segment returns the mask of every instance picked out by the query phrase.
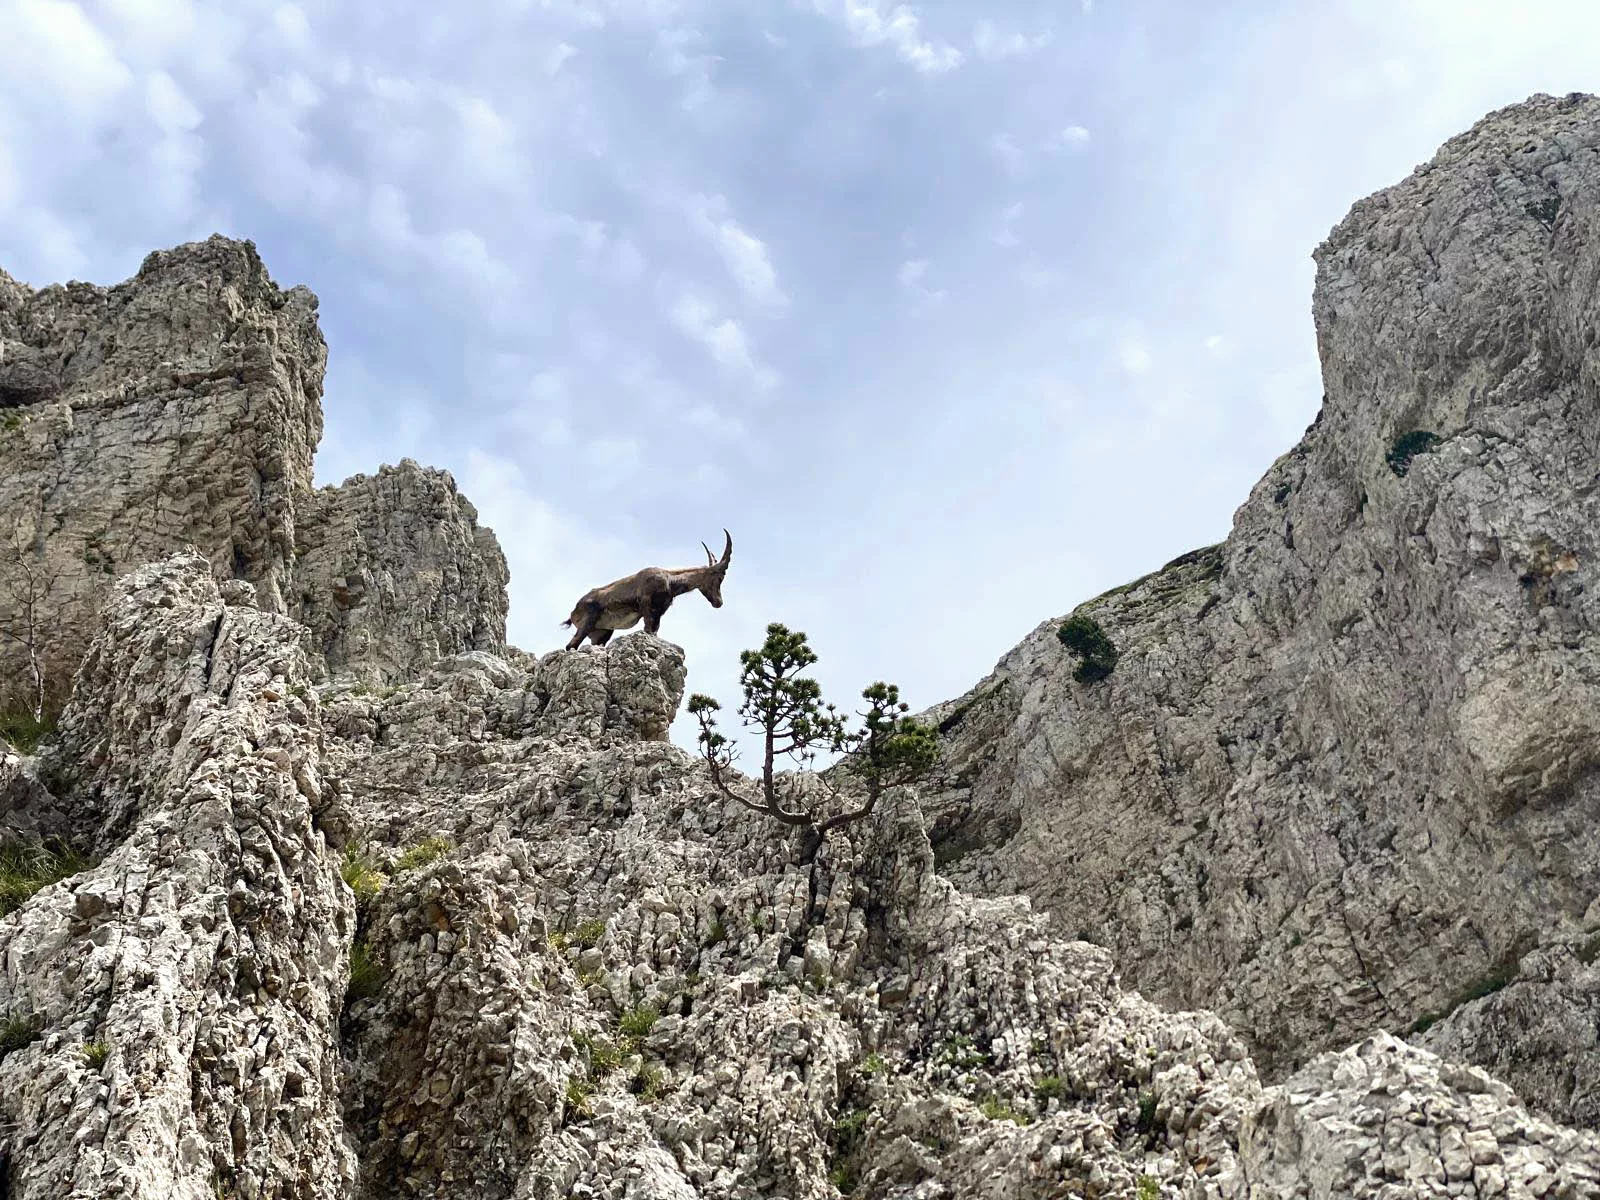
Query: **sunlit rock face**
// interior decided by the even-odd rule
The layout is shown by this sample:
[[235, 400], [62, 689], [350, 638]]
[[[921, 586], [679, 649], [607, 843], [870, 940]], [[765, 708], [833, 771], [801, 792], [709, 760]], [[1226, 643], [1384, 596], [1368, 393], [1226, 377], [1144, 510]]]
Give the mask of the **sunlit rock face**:
[[[1600, 589], [1600, 378], [1595, 291], [1600, 272], [1600, 100], [1538, 97], [1490, 115], [1401, 183], [1357, 204], [1319, 249], [1313, 306], [1326, 390], [1318, 420], [1251, 492], [1227, 540], [1083, 606], [1121, 651], [1108, 679], [1082, 683], [1051, 619], [1034, 631], [968, 696], [933, 713], [948, 724], [946, 774], [929, 799], [935, 849], [949, 878], [977, 893], [1025, 892], [1070, 930], [1110, 948], [1128, 980], [1167, 1003], [1213, 1007], [1237, 1026], [1272, 1071], [1381, 1027], [1401, 1033], [1515, 974], [1520, 956], [1600, 926], [1600, 776]], [[1571, 1088], [1512, 1073], [1555, 1112], [1571, 1113]], [[1482, 1049], [1486, 1066], [1509, 1066], [1518, 1054]]]
[[27, 641], [0, 637], [1, 706], [29, 700], [29, 647], [42, 661], [50, 706], [58, 706], [97, 623], [98, 608], [116, 578], [152, 560], [192, 546], [206, 557], [217, 580], [248, 583], [263, 610], [291, 615], [314, 629], [309, 647], [314, 674], [339, 673], [382, 683], [421, 670], [443, 654], [504, 648], [507, 572], [498, 544], [447, 474], [408, 463], [313, 491], [313, 456], [322, 432], [321, 396], [327, 357], [314, 295], [304, 287], [280, 289], [250, 243], [216, 236], [149, 255], [135, 277], [110, 289], [75, 282], [33, 290], [0, 271], [0, 626], [27, 628]]

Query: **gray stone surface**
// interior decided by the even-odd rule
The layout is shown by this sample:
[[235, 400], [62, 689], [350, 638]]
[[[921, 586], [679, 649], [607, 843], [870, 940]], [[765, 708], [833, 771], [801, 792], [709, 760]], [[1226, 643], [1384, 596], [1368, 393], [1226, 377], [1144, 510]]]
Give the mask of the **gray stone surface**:
[[784, 828], [718, 798], [699, 762], [663, 738], [685, 684], [681, 650], [645, 633], [539, 659], [463, 653], [404, 686], [309, 685], [302, 626], [221, 597], [203, 557], [188, 553], [120, 580], [44, 773], [81, 820], [74, 835], [95, 863], [34, 895], [0, 925], [0, 1147], [9, 1197], [513, 1197], [912, 1198], [1213, 1197], [1573, 1196], [1600, 1196], [1600, 1138], [1531, 1117], [1504, 1085], [1386, 1036], [1314, 1062], [1280, 1088], [1263, 1088], [1243, 1043], [1210, 1013], [1166, 1011], [1122, 988], [1105, 950], [1066, 938], [1024, 897], [968, 898], [938, 873], [916, 794], [894, 792], [870, 821], [836, 830], [809, 867], [795, 866]]
[[[264, 608], [282, 612], [294, 551], [294, 494], [310, 487], [313, 451], [322, 431], [321, 390], [327, 351], [316, 320], [316, 298], [304, 288], [281, 290], [272, 282], [251, 244], [215, 237], [147, 256], [136, 277], [109, 289], [75, 282], [32, 290], [0, 272], [0, 626], [17, 614], [18, 551], [46, 580], [39, 634], [58, 698], [95, 628], [95, 610], [118, 574], [192, 544], [207, 556], [219, 579], [245, 579], [255, 586]], [[0, 646], [0, 664], [11, 678], [20, 650], [10, 642]]]
[[[1078, 935], [1108, 946], [1131, 982], [1166, 1003], [1213, 1007], [1243, 1031], [1270, 1072], [1379, 1028], [1403, 1031], [1539, 946], [1599, 925], [1600, 713], [1600, 367], [1594, 294], [1600, 271], [1600, 100], [1540, 97], [1490, 115], [1401, 183], [1357, 204], [1318, 250], [1314, 312], [1327, 394], [1317, 421], [1251, 492], [1227, 541], [1084, 605], [1122, 652], [1109, 679], [1082, 684], [1051, 619], [1025, 638], [970, 695], [933, 712], [947, 723], [947, 771], [929, 795], [935, 846], [949, 878], [977, 893], [1026, 892]], [[1440, 439], [1398, 473], [1387, 460], [1399, 437], [1420, 430]]]
[[415, 675], [442, 655], [504, 646], [507, 572], [497, 541], [447, 474], [408, 463], [313, 491], [312, 460], [324, 421], [320, 401], [327, 355], [311, 291], [274, 285], [251, 243], [217, 237], [150, 254], [134, 279], [108, 289], [77, 283], [32, 290], [0, 272], [0, 630], [19, 628], [33, 612], [32, 632], [21, 640], [0, 635], [0, 708], [32, 700], [25, 666], [29, 644], [42, 656], [51, 706], [59, 704], [96, 623], [97, 608], [115, 579], [140, 565], [191, 546], [206, 556], [219, 582], [248, 582], [262, 610], [289, 614], [312, 627], [311, 665], [318, 678], [331, 670], [378, 683]]
[[448, 474], [405, 459], [396, 467], [384, 467], [372, 476], [358, 475], [339, 486], [322, 488], [302, 498], [298, 507], [291, 615], [311, 628], [314, 645], [331, 673], [380, 684], [416, 677], [440, 658], [470, 650], [504, 650], [509, 573], [494, 533], [477, 525], [477, 513]]

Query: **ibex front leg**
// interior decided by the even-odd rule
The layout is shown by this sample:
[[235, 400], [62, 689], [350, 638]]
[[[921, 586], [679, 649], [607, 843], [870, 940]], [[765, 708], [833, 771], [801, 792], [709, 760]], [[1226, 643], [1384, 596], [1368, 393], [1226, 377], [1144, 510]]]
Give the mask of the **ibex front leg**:
[[670, 592], [664, 592], [649, 596], [645, 601], [644, 612], [644, 631], [649, 634], [654, 635], [658, 633], [662, 617], [671, 604], [673, 598]]

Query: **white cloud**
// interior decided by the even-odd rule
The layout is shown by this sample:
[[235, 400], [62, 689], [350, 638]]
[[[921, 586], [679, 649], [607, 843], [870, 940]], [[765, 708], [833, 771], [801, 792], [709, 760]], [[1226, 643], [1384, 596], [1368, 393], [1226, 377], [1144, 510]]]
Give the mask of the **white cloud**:
[[683, 108], [690, 110], [698, 109], [710, 101], [714, 94], [711, 78], [714, 65], [722, 60], [720, 56], [698, 49], [706, 39], [699, 30], [684, 28], [669, 28], [658, 31], [653, 57], [662, 64], [668, 74], [686, 81], [686, 89], [681, 102]]
[[788, 304], [788, 298], [780, 286], [765, 243], [742, 227], [732, 216], [724, 196], [695, 196], [689, 205], [691, 217], [702, 234], [717, 250], [731, 276], [749, 299], [767, 308], [782, 308]]
[[931, 289], [925, 283], [929, 268], [929, 262], [925, 259], [913, 259], [903, 262], [897, 272], [897, 281], [900, 287], [914, 297], [918, 310], [938, 304], [945, 300], [947, 293], [944, 289]]
[[284, 41], [297, 49], [308, 49], [311, 44], [311, 31], [308, 19], [303, 9], [296, 4], [286, 3], [280, 5], [273, 13], [273, 25]]
[[1021, 239], [1014, 227], [1024, 211], [1024, 205], [1017, 201], [1003, 210], [996, 224], [990, 231], [989, 240], [1002, 248], [1011, 249], [1021, 245]]
[[133, 83], [134, 77], [110, 41], [77, 4], [66, 0], [7, 0], [9, 12], [0, 17], [0, 28], [5, 29], [4, 50], [0, 50], [0, 70], [17, 82], [25, 82], [50, 97], [51, 103], [64, 106], [80, 121], [96, 120]]
[[1118, 348], [1118, 361], [1123, 370], [1131, 375], [1143, 375], [1149, 371], [1153, 363], [1152, 355], [1142, 341], [1135, 337], [1130, 336], [1123, 339]]
[[202, 115], [183, 90], [166, 71], [154, 71], [146, 79], [146, 107], [153, 121], [162, 132], [169, 135], [193, 130], [201, 123]]
[[1020, 174], [1025, 164], [1025, 156], [1023, 150], [1008, 133], [997, 133], [990, 139], [990, 149], [1007, 172], [1013, 175]]
[[956, 69], [964, 60], [962, 53], [953, 46], [924, 36], [919, 17], [909, 5], [900, 4], [886, 10], [875, 0], [813, 0], [815, 11], [842, 22], [855, 45], [863, 47], [891, 46], [899, 59], [921, 73], [936, 74]]
[[1031, 54], [1045, 47], [1052, 40], [1049, 31], [1028, 35], [1019, 32], [1003, 33], [989, 20], [979, 20], [974, 27], [973, 36], [974, 47], [979, 57], [985, 61], [994, 61]]
[[724, 369], [747, 379], [761, 390], [769, 390], [778, 384], [777, 374], [757, 361], [744, 330], [738, 321], [730, 317], [720, 317], [714, 308], [700, 296], [690, 291], [683, 291], [669, 309], [669, 315], [673, 323], [684, 335], [701, 344]]
[[1091, 133], [1085, 126], [1073, 124], [1064, 128], [1052, 136], [1046, 144], [1049, 148], [1059, 151], [1074, 151], [1086, 149], [1091, 141]]
[[560, 42], [547, 53], [544, 60], [544, 66], [547, 74], [553, 76], [559, 73], [567, 61], [578, 54], [577, 49], [568, 43]]
[[639, 442], [630, 438], [597, 438], [588, 442], [583, 449], [583, 457], [590, 470], [590, 481], [606, 487], [616, 487], [636, 473], [641, 461], [641, 448]]

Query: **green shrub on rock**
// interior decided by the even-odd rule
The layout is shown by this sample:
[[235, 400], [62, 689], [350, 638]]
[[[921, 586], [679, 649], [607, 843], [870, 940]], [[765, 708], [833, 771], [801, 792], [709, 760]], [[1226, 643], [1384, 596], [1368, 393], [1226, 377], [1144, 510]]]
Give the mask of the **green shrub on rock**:
[[1081, 683], [1096, 682], [1110, 675], [1119, 657], [1119, 651], [1100, 625], [1094, 619], [1079, 613], [1068, 618], [1058, 630], [1058, 638], [1067, 649], [1080, 656], [1081, 661], [1074, 672], [1074, 678]]

